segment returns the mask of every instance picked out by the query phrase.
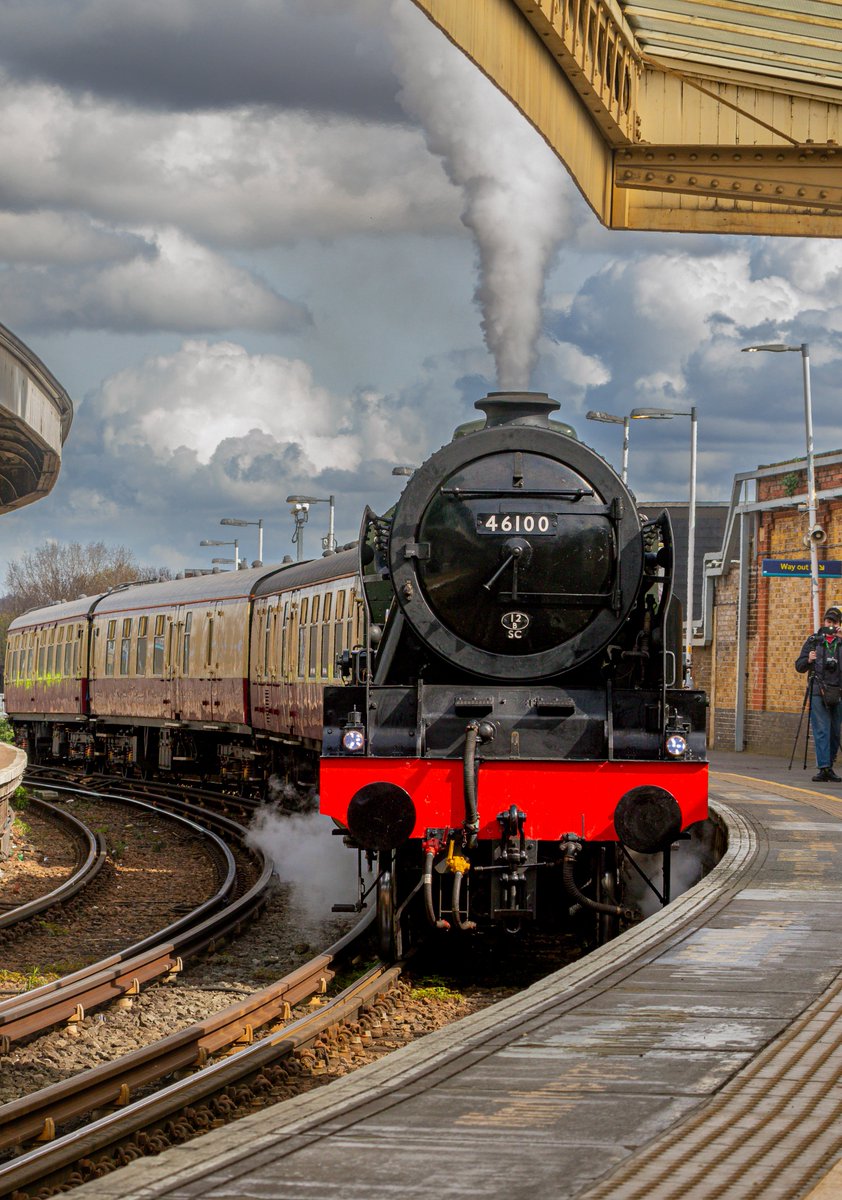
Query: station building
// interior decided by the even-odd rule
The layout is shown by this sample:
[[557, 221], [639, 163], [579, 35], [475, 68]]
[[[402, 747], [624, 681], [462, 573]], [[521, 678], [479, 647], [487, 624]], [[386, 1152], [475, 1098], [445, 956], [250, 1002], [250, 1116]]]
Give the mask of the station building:
[[[806, 637], [814, 632], [809, 567], [806, 459], [765, 466], [735, 477], [720, 548], [704, 553], [701, 564], [702, 590], [701, 609], [694, 612], [693, 673], [696, 685], [707, 690], [709, 701], [709, 743], [711, 748], [791, 755], [805, 697], [806, 677], [795, 672], [794, 664]], [[814, 456], [817, 520], [826, 538], [818, 549], [820, 617], [830, 604], [842, 606], [842, 450]], [[803, 761], [803, 748], [807, 718], [805, 710], [794, 767]]]

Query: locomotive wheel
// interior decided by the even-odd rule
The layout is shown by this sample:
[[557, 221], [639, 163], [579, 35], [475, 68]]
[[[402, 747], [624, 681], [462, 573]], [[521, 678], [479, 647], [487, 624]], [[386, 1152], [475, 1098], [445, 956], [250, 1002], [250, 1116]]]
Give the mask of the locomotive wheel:
[[381, 871], [377, 885], [377, 922], [378, 952], [384, 961], [391, 962], [400, 957], [401, 947], [400, 931], [395, 915], [397, 907], [397, 889], [394, 853], [381, 852]]

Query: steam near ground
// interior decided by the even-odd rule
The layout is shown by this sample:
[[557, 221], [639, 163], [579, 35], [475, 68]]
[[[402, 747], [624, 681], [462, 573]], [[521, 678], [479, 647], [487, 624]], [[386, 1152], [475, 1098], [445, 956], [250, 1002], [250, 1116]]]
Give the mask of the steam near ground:
[[[691, 839], [674, 843], [670, 855], [670, 900], [675, 899], [697, 883], [710, 868], [709, 851], [698, 841]], [[631, 866], [625, 865], [623, 869], [624, 899], [627, 904], [640, 910], [644, 918], [653, 915], [661, 909], [661, 903], [651, 888]], [[635, 862], [659, 893], [663, 893], [663, 856], [660, 852], [655, 854], [641, 854], [626, 850], [627, 854]]]
[[[353, 903], [358, 899], [357, 854], [345, 846], [341, 837], [333, 836], [334, 822], [318, 813], [318, 797], [314, 790], [284, 783], [273, 776], [269, 786], [268, 802], [255, 813], [247, 837], [247, 844], [260, 850], [272, 864], [281, 884], [290, 886], [291, 918], [319, 924], [337, 919], [331, 910], [334, 903]], [[356, 919], [355, 913], [343, 918], [346, 923]]]

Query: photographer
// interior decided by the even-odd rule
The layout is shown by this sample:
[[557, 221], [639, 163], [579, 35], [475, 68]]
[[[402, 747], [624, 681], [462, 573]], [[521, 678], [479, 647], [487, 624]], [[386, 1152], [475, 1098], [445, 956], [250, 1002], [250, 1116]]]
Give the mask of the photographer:
[[833, 769], [842, 730], [842, 632], [842, 613], [839, 608], [831, 607], [825, 612], [823, 628], [806, 639], [795, 665], [799, 673], [810, 673], [810, 725], [814, 738], [817, 772], [812, 778], [814, 782], [842, 782]]

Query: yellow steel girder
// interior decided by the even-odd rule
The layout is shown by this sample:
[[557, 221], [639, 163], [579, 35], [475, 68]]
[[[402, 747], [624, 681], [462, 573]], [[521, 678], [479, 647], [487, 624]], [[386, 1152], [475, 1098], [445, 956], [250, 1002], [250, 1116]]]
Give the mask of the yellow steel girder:
[[[837, 145], [842, 125], [842, 91], [832, 86], [713, 65], [654, 61], [643, 53], [627, 16], [640, 8], [614, 0], [413, 0], [439, 27], [507, 95], [560, 157], [601, 222], [613, 228], [826, 236], [842, 236], [842, 153]], [[682, 0], [660, 0], [660, 8], [679, 7]]]

